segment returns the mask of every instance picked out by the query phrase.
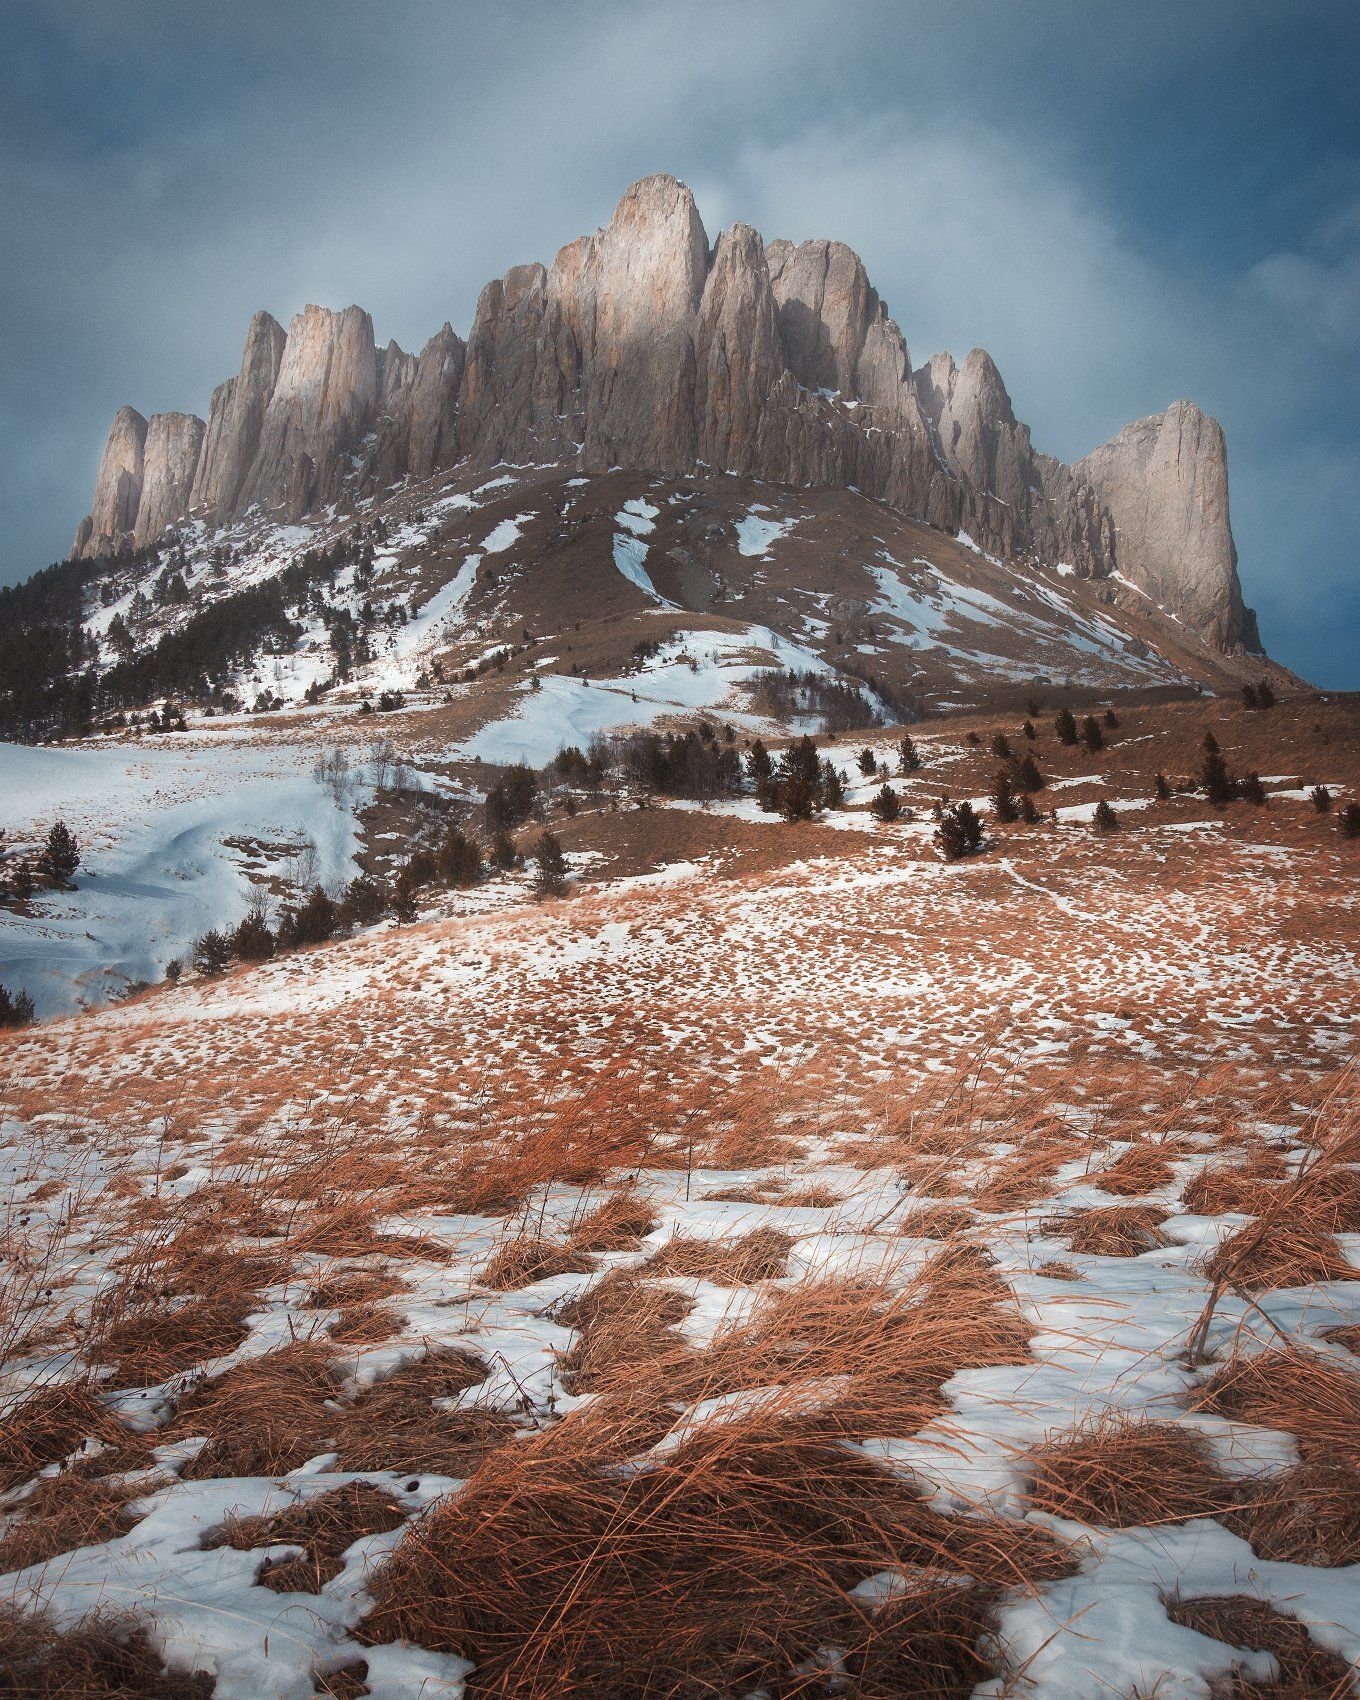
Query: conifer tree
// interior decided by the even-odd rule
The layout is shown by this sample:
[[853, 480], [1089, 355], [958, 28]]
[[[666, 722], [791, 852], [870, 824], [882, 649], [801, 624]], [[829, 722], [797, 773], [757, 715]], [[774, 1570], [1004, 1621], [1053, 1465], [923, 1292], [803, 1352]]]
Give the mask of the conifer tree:
[[999, 770], [994, 776], [990, 794], [990, 798], [993, 815], [998, 823], [1007, 824], [1013, 823], [1018, 817], [1019, 811], [1016, 804], [1009, 775], [1005, 770]]
[[63, 821], [58, 820], [51, 827], [38, 859], [39, 869], [46, 878], [63, 885], [74, 873], [81, 861], [77, 840]]
[[499, 872], [509, 872], [520, 865], [520, 858], [513, 841], [507, 832], [501, 831], [494, 836], [489, 847], [488, 859], [492, 867]]
[[1167, 801], [1171, 799], [1173, 793], [1165, 774], [1159, 771], [1156, 775], [1154, 784], [1155, 796], [1158, 801]]
[[1337, 815], [1338, 827], [1341, 837], [1347, 840], [1360, 839], [1360, 803], [1351, 800], [1343, 806]]
[[6, 987], [0, 984], [0, 1028], [20, 1027], [32, 1023], [35, 1018], [35, 1006], [31, 996], [25, 989], [12, 992]]
[[1015, 789], [1024, 795], [1044, 789], [1045, 782], [1033, 755], [1027, 753], [1016, 766], [1013, 779]]
[[534, 851], [534, 859], [536, 866], [534, 881], [534, 895], [536, 899], [563, 896], [568, 889], [567, 876], [568, 868], [560, 842], [552, 832], [546, 831], [540, 836]]
[[1102, 834], [1107, 834], [1119, 831], [1121, 825], [1118, 814], [1106, 800], [1102, 799], [1097, 803], [1092, 822], [1095, 832]]
[[216, 929], [211, 929], [199, 938], [194, 945], [193, 957], [196, 969], [205, 976], [215, 976], [224, 972], [230, 962], [231, 946], [228, 936]]
[[454, 888], [466, 888], [474, 885], [482, 878], [482, 859], [479, 847], [463, 833], [457, 825], [450, 823], [436, 854], [438, 877], [447, 885]]
[[747, 771], [750, 779], [758, 791], [763, 782], [767, 783], [773, 778], [773, 767], [767, 748], [761, 739], [757, 738], [752, 745], [747, 758]]
[[822, 759], [819, 784], [821, 803], [824, 808], [833, 810], [843, 808], [845, 799], [843, 782], [839, 771], [829, 759]]
[[860, 751], [857, 763], [861, 775], [865, 777], [873, 777], [877, 770], [877, 763], [875, 755], [872, 749], [866, 747]]
[[1054, 722], [1054, 728], [1060, 742], [1063, 746], [1074, 746], [1078, 741], [1078, 732], [1075, 718], [1069, 709], [1063, 708], [1057, 712]]
[[901, 802], [897, 793], [890, 784], [884, 783], [870, 803], [870, 810], [881, 823], [889, 824], [898, 820], [901, 815]]
[[1087, 715], [1083, 720], [1081, 726], [1081, 741], [1088, 752], [1093, 754], [1099, 751], [1103, 746], [1104, 740], [1099, 722], [1092, 715]]
[[982, 824], [969, 802], [965, 800], [956, 805], [942, 807], [940, 822], [935, 832], [935, 841], [944, 859], [953, 862], [977, 853], [982, 846]]
[[898, 759], [899, 773], [906, 775], [919, 770], [922, 764], [921, 757], [910, 735], [904, 735], [898, 746]]
[[1317, 813], [1327, 813], [1331, 811], [1333, 802], [1332, 794], [1325, 785], [1319, 785], [1314, 787], [1310, 794], [1310, 800]]

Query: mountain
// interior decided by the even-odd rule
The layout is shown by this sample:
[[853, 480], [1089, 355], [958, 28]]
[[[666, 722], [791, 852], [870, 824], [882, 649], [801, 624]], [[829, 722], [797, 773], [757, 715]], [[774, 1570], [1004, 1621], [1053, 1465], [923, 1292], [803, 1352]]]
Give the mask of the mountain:
[[617, 469], [681, 480], [720, 474], [803, 491], [854, 491], [1018, 567], [1098, 582], [1114, 604], [1143, 613], [1151, 606], [1223, 656], [1260, 653], [1254, 617], [1242, 601], [1228, 511], [1223, 431], [1188, 401], [1134, 424], [1071, 467], [1035, 451], [992, 359], [976, 348], [958, 368], [946, 353], [913, 370], [907, 343], [853, 251], [836, 241], [768, 242], [741, 223], [709, 242], [690, 190], [670, 176], [651, 176], [628, 188], [607, 227], [564, 247], [550, 265], [518, 265], [483, 289], [466, 343], [446, 323], [417, 355], [376, 342], [367, 312], [308, 306], [286, 330], [264, 312], [252, 319], [239, 373], [214, 391], [207, 419], [119, 410], [73, 554], [82, 559], [113, 557], [173, 536], [190, 519], [219, 530], [251, 514], [284, 522], [334, 518], [386, 500], [393, 486], [451, 470], [534, 464], [593, 478]]

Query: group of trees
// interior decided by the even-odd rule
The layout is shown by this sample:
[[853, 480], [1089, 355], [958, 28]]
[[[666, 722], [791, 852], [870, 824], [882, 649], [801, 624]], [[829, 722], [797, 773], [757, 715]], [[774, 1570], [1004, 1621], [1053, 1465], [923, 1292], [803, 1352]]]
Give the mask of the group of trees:
[[25, 902], [39, 885], [65, 890], [81, 862], [78, 842], [63, 820], [57, 820], [50, 828], [38, 852], [20, 857], [8, 853], [0, 832], [0, 901], [10, 898]]

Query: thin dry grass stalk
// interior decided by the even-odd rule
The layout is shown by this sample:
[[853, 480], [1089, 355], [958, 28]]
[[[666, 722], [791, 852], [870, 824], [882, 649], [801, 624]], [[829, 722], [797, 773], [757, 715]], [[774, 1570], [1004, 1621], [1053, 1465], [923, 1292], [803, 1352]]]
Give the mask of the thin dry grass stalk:
[[1091, 1525], [1116, 1528], [1148, 1527], [1219, 1515], [1238, 1503], [1238, 1488], [1217, 1469], [1207, 1442], [1191, 1429], [1141, 1418], [1116, 1416], [1088, 1425], [1030, 1455], [1028, 1496], [1036, 1509]]

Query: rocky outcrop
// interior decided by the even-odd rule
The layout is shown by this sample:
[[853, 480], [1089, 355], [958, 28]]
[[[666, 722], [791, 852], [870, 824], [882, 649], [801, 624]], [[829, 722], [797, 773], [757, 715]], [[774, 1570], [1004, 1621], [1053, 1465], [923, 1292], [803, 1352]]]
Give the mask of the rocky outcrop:
[[347, 475], [354, 470], [351, 459], [371, 424], [380, 385], [371, 316], [355, 305], [338, 312], [309, 304], [290, 324], [274, 388], [264, 412], [257, 451], [236, 503], [238, 509], [255, 504], [281, 509], [293, 519], [342, 497]]
[[143, 481], [147, 420], [133, 408], [124, 405], [115, 415], [101, 461], [90, 512], [77, 534], [77, 552], [87, 556], [119, 553], [129, 545], [140, 503]]
[[1209, 641], [1232, 649], [1255, 641], [1241, 598], [1228, 519], [1222, 431], [1187, 403], [1134, 426], [1072, 468], [1035, 451], [992, 358], [975, 348], [959, 367], [944, 353], [913, 374], [907, 343], [853, 251], [834, 241], [770, 242], [738, 223], [711, 249], [690, 190], [670, 176], [651, 176], [629, 187], [607, 226], [562, 248], [550, 265], [519, 265], [483, 289], [466, 346], [448, 324], [415, 356], [391, 342], [378, 351], [367, 313], [308, 306], [284, 332], [267, 313], [252, 320], [240, 373], [216, 391], [199, 451], [186, 415], [155, 430], [155, 477], [143, 481], [141, 416], [124, 409], [111, 436], [91, 518], [76, 542], [87, 553], [129, 536], [149, 542], [186, 510], [222, 523], [255, 506], [289, 518], [384, 491], [405, 477], [424, 478], [456, 461], [570, 464], [591, 473], [618, 466], [678, 476], [703, 468], [788, 484], [852, 487], [999, 553], [1103, 577], [1117, 569]]
[[180, 413], [153, 414], [148, 424], [145, 438], [142, 488], [133, 531], [133, 545], [139, 548], [154, 541], [187, 513], [205, 431], [205, 422], [196, 416]]
[[1089, 484], [1113, 521], [1112, 567], [1212, 646], [1227, 651], [1260, 651], [1254, 614], [1244, 606], [1229, 518], [1226, 445], [1221, 427], [1190, 401], [1180, 400], [1164, 412], [1134, 422], [1072, 467], [1073, 475]]
[[240, 371], [213, 393], [198, 470], [190, 496], [190, 507], [202, 510], [209, 519], [225, 520], [235, 514], [239, 497], [255, 461], [264, 417], [277, 381], [286, 339], [282, 326], [266, 311], [254, 314], [247, 333]]

